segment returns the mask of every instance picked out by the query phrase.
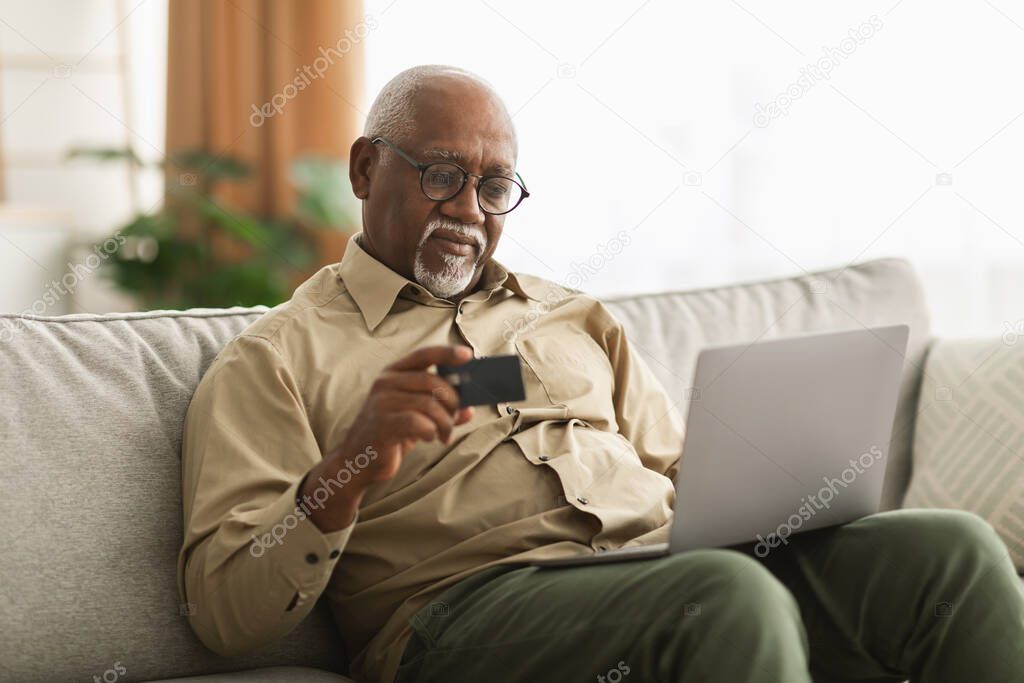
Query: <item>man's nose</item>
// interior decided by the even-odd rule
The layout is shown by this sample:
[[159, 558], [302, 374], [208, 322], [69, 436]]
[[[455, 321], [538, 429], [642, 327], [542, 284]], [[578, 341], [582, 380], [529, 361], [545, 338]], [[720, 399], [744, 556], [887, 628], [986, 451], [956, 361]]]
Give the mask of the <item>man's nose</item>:
[[477, 185], [471, 177], [460, 192], [454, 197], [442, 203], [441, 212], [464, 223], [479, 225], [484, 222], [484, 215], [479, 205], [477, 191]]

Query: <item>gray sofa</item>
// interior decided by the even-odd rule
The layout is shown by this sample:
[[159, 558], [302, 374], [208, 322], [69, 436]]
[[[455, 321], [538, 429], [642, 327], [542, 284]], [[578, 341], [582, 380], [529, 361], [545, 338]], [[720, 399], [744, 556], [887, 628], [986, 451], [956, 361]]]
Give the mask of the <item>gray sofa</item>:
[[[265, 312], [263, 307], [56, 317], [0, 316], [0, 378], [5, 393], [0, 418], [0, 520], [0, 680], [24, 683], [76, 680], [129, 681], [177, 680], [226, 681], [344, 681], [345, 661], [326, 605], [321, 604], [301, 626], [277, 644], [241, 657], [221, 658], [206, 650], [190, 629], [176, 590], [175, 559], [182, 536], [179, 469], [181, 425], [190, 397], [211, 360], [226, 343]], [[898, 507], [908, 484], [916, 407], [930, 339], [927, 311], [915, 272], [902, 260], [879, 260], [844, 269], [770, 282], [612, 299], [607, 302], [666, 387], [682, 405], [698, 349], [706, 345], [757, 340], [798, 333], [908, 322], [911, 333], [884, 496], [885, 507]]]

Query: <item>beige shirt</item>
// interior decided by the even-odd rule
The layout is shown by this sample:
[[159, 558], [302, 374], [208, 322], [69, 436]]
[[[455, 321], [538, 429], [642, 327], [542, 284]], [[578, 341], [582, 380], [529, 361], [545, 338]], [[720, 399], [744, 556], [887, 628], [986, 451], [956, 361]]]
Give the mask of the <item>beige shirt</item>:
[[[329, 600], [359, 681], [393, 681], [410, 630], [408, 619], [448, 587], [476, 571], [497, 564], [582, 554], [633, 544], [666, 540], [683, 432], [680, 414], [627, 340], [622, 327], [596, 299], [531, 276], [514, 275], [492, 260], [486, 267], [478, 289], [458, 303], [438, 299], [369, 256], [353, 238], [341, 262], [322, 269], [297, 289], [291, 300], [267, 313], [222, 350], [198, 387], [187, 413], [183, 441], [184, 542], [179, 559], [179, 589], [196, 633], [213, 650], [229, 655], [273, 641], [297, 626], [322, 594]], [[368, 490], [354, 524], [325, 535], [307, 517], [316, 500], [296, 506], [297, 487], [307, 471], [340, 444], [381, 369], [415, 349], [434, 344], [467, 344], [479, 356], [516, 353], [521, 356], [527, 398], [519, 403], [477, 407], [472, 421], [456, 428], [450, 444], [420, 443], [406, 456], [397, 476]], [[331, 480], [320, 484], [326, 496], [344, 483]], [[368, 462], [356, 457], [351, 471]]]

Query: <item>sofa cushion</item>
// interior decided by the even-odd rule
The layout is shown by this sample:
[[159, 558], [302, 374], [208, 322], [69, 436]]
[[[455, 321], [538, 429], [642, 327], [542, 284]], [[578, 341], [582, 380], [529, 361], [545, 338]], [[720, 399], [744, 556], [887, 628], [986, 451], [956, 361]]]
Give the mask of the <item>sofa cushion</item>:
[[946, 340], [937, 342], [930, 351], [926, 364], [913, 451], [914, 473], [905, 501], [906, 506], [966, 509], [988, 520], [1007, 545], [1018, 570], [1024, 572], [1024, 401], [1024, 338], [1013, 334], [988, 340]]
[[844, 268], [824, 271], [793, 278], [691, 291], [625, 297], [607, 302], [608, 308], [624, 324], [630, 340], [684, 412], [699, 350], [706, 346], [749, 342], [797, 334], [901, 323], [909, 324], [910, 332], [883, 496], [883, 508], [898, 508], [909, 478], [911, 441], [924, 352], [929, 342], [929, 320], [919, 280], [908, 262], [896, 259], [882, 259]]
[[100, 678], [118, 662], [130, 672], [130, 680], [148, 680], [277, 665], [302, 665], [342, 672], [340, 645], [325, 604], [283, 641], [249, 656], [224, 659], [208, 651], [192, 633], [179, 601], [174, 568], [182, 537], [180, 482], [180, 442], [182, 421], [192, 393], [213, 357], [226, 343], [267, 309], [259, 308], [96, 316], [77, 315], [54, 318], [0, 316], [0, 383], [6, 393], [0, 413], [0, 520], [0, 621], [5, 627], [0, 643], [0, 679], [25, 683]]

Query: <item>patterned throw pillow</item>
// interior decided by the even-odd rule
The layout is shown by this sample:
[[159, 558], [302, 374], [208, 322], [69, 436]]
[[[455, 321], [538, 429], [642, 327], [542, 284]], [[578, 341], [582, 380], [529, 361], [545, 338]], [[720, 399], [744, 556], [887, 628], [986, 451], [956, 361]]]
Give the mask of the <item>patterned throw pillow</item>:
[[913, 475], [902, 507], [956, 508], [971, 511], [986, 519], [1006, 543], [1018, 571], [1024, 572], [1024, 330], [1014, 326], [999, 338], [988, 340], [949, 340], [936, 342], [926, 360], [913, 447]]

